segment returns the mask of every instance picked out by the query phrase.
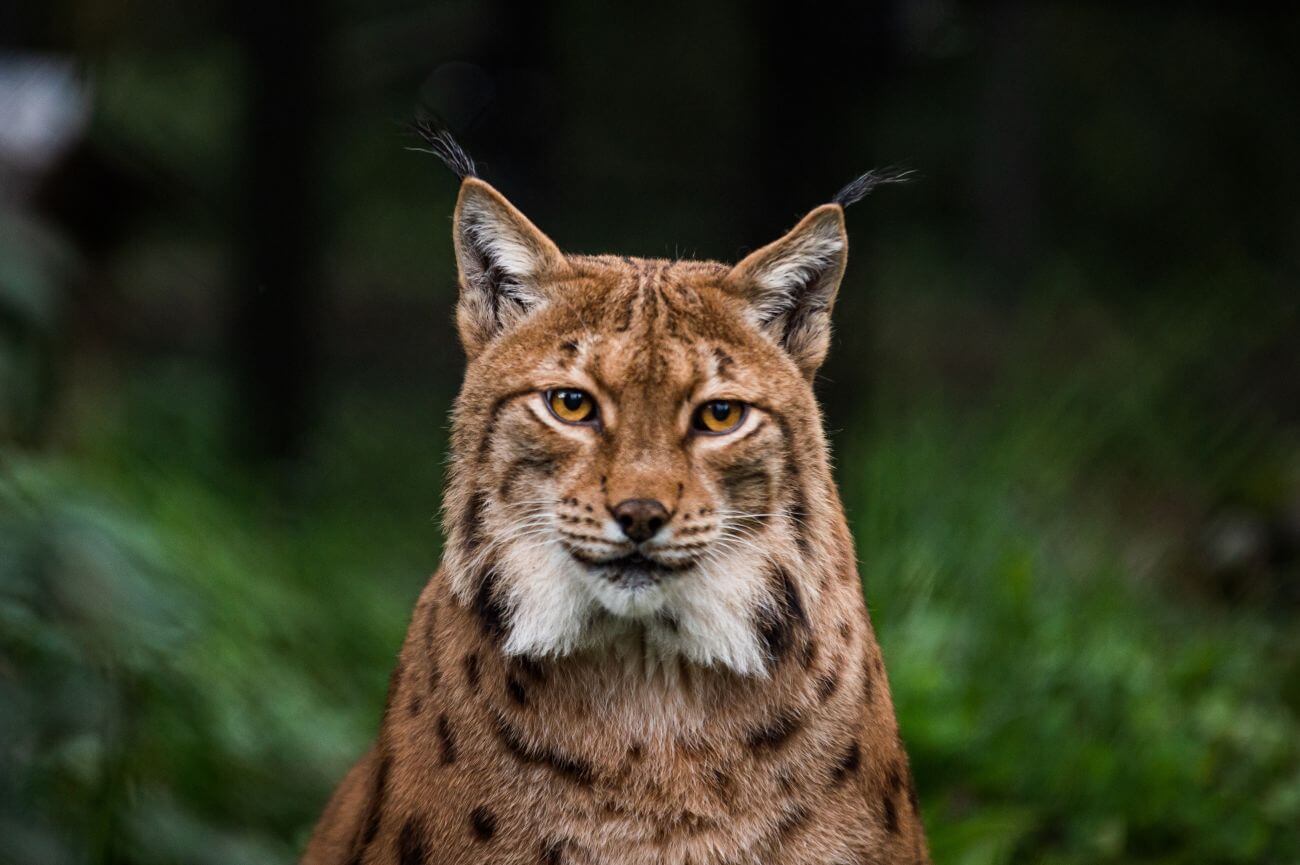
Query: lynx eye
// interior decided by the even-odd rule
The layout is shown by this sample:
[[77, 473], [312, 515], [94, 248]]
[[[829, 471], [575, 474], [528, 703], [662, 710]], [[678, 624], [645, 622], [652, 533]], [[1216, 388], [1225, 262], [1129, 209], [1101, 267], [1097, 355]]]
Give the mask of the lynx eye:
[[590, 395], [582, 390], [566, 388], [548, 390], [544, 396], [549, 409], [556, 418], [566, 423], [573, 424], [587, 423], [595, 420], [597, 414], [596, 403]]
[[744, 403], [730, 400], [714, 400], [702, 404], [696, 411], [692, 420], [692, 426], [696, 431], [714, 435], [726, 434], [736, 429], [744, 418], [747, 408]]

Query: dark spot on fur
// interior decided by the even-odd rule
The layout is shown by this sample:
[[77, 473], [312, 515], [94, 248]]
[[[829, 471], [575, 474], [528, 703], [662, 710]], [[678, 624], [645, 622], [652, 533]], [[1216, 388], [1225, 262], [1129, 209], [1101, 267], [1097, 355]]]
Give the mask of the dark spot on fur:
[[787, 743], [802, 727], [803, 721], [799, 713], [793, 709], [786, 709], [764, 724], [750, 731], [746, 740], [748, 747], [754, 750], [777, 750]]
[[449, 765], [455, 762], [457, 753], [454, 733], [446, 714], [441, 714], [437, 723], [437, 731], [439, 743], [439, 760], [442, 765]]
[[514, 702], [520, 706], [527, 706], [527, 693], [523, 684], [517, 680], [514, 676], [510, 676], [507, 680], [506, 685], [506, 690], [508, 695]]
[[817, 695], [819, 703], [825, 703], [835, 692], [838, 688], [840, 681], [839, 673], [832, 671], [818, 678], [817, 683]]
[[570, 340], [565, 340], [560, 345], [560, 352], [570, 357], [575, 357], [579, 352], [579, 347], [576, 341]]
[[783, 568], [777, 568], [777, 578], [780, 585], [785, 608], [792, 617], [801, 625], [806, 627], [808, 622], [798, 590], [787, 571]]
[[555, 841], [543, 841], [540, 858], [541, 865], [561, 865], [562, 861], [563, 847], [563, 842]]
[[484, 572], [479, 582], [479, 587], [474, 600], [473, 609], [479, 620], [484, 633], [491, 641], [499, 643], [508, 633], [508, 615], [506, 609], [497, 596], [497, 586], [499, 575], [495, 567], [490, 566]]
[[886, 778], [886, 782], [888, 786], [890, 794], [897, 794], [903, 785], [902, 774], [900, 765], [896, 762], [889, 766]]
[[485, 492], [476, 489], [467, 502], [462, 519], [465, 552], [472, 553], [480, 547], [483, 541], [483, 531], [482, 524], [487, 503]]
[[848, 620], [846, 620], [839, 623], [838, 630], [840, 636], [842, 640], [848, 641], [852, 635], [851, 626]]
[[419, 715], [422, 709], [422, 700], [421, 695], [417, 692], [413, 692], [410, 697], [408, 704], [408, 714], [413, 717]]
[[760, 611], [758, 633], [770, 659], [780, 661], [792, 646], [796, 629], [807, 626], [808, 622], [798, 590], [789, 574], [783, 567], [775, 566], [769, 574], [769, 581], [773, 583], [774, 599]]
[[422, 832], [419, 827], [413, 819], [407, 819], [403, 825], [399, 840], [399, 865], [426, 865], [427, 859], [427, 851], [426, 842]]
[[861, 750], [858, 741], [853, 741], [846, 752], [840, 756], [831, 773], [831, 783], [837, 786], [843, 783], [847, 777], [857, 772], [861, 764]]
[[912, 776], [909, 770], [906, 779], [907, 797], [910, 805], [914, 813], [920, 813], [919, 800], [913, 776]]
[[478, 806], [471, 812], [470, 819], [471, 828], [476, 839], [481, 842], [490, 841], [496, 833], [497, 825], [497, 820], [494, 814], [484, 806]]
[[498, 715], [496, 718], [495, 731], [504, 748], [521, 762], [546, 766], [557, 774], [575, 783], [586, 785], [592, 784], [595, 778], [595, 771], [590, 765], [574, 757], [567, 756], [543, 746], [535, 746], [526, 741], [522, 734]]
[[387, 790], [387, 781], [391, 763], [390, 758], [386, 755], [379, 761], [362, 831], [356, 851], [357, 862], [361, 860], [367, 847], [372, 843], [379, 831]]
[[887, 831], [892, 834], [898, 834], [900, 830], [899, 826], [896, 806], [891, 795], [887, 793], [882, 795], [882, 804], [884, 825]]
[[636, 302], [639, 294], [635, 291], [631, 291], [627, 299], [623, 312], [622, 321], [614, 328], [619, 332], [625, 332], [631, 327], [635, 314]]
[[544, 684], [546, 681], [546, 672], [542, 665], [534, 659], [524, 656], [518, 656], [514, 660], [515, 669], [525, 678], [535, 684]]
[[627, 757], [631, 762], [636, 763], [640, 762], [644, 756], [644, 748], [642, 744], [638, 743], [635, 743], [627, 749]]
[[471, 652], [464, 656], [463, 664], [466, 680], [471, 689], [477, 690], [480, 680], [479, 659], [477, 653]]

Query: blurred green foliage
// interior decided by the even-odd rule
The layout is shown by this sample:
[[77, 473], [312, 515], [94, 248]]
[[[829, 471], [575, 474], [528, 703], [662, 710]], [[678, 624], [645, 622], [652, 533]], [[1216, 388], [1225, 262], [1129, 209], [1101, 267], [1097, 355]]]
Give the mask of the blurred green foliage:
[[[1184, 586], [1160, 585], [1154, 564], [1179, 543], [1149, 504], [1124, 500], [1124, 489], [1166, 483], [1223, 484], [1225, 463], [1233, 475], [1297, 473], [1294, 443], [1275, 438], [1224, 450], [1211, 443], [1229, 418], [1189, 412], [1183, 384], [1218, 337], [1238, 333], [1235, 311], [1218, 298], [1151, 306], [1169, 336], [1140, 343], [1098, 329], [1088, 358], [1047, 374], [1022, 367], [1016, 352], [1036, 354], [1064, 315], [1077, 321], [1087, 305], [1057, 295], [1026, 313], [988, 406], [970, 409], [936, 392], [884, 388], [876, 409], [838, 433], [839, 471], [937, 861], [978, 865], [1011, 862], [1293, 862], [1300, 852], [1300, 635], [1289, 612], [1246, 606], [1225, 612]], [[323, 425], [289, 505], [220, 456], [201, 371], [181, 368], [130, 384], [119, 409], [85, 420], [97, 429], [76, 454], [43, 457], [6, 452], [0, 527], [4, 758], [0, 779], [4, 861], [281, 862], [291, 859], [330, 788], [374, 731], [386, 678], [415, 594], [437, 557], [436, 505], [443, 444], [435, 401], [412, 405], [400, 392], [352, 391]], [[922, 332], [935, 299], [893, 292], [879, 304]]]
[[[417, 592], [437, 563], [446, 415], [461, 367], [449, 324], [454, 288], [448, 226], [455, 185], [396, 128], [423, 102], [458, 120], [485, 173], [567, 249], [724, 258], [769, 239], [858, 170], [902, 159], [921, 170], [923, 182], [882, 192], [849, 213], [854, 252], [835, 316], [840, 334], [820, 384], [845, 501], [937, 863], [1300, 863], [1300, 291], [1300, 180], [1292, 153], [1300, 132], [1294, 57], [1298, 22], [1198, 6], [886, 2], [888, 33], [828, 33], [824, 22], [736, 1], [632, 7], [567, 0], [520, 9], [488, 2], [325, 2], [321, 110], [296, 144], [315, 158], [316, 244], [317, 415], [293, 464], [249, 464], [230, 444], [243, 425], [229, 322], [241, 266], [249, 72], [233, 4], [52, 1], [22, 10], [51, 29], [40, 49], [76, 54], [94, 87], [92, 132], [61, 184], [73, 207], [0, 200], [0, 864], [292, 862], [332, 787], [375, 731], [391, 665]], [[856, 42], [820, 79], [842, 103], [790, 103], [830, 37]]]
[[[176, 373], [141, 385], [121, 417], [97, 418], [104, 431], [76, 460], [41, 460], [6, 452], [0, 495], [0, 597], [4, 761], [0, 775], [0, 861], [24, 862], [135, 861], [144, 862], [287, 862], [327, 792], [370, 734], [421, 571], [436, 563], [437, 545], [432, 521], [440, 464], [436, 422], [362, 396], [351, 402], [321, 437], [327, 474], [299, 477], [301, 503], [291, 508], [216, 454], [191, 409], [203, 400], [168, 408], [181, 381], [192, 401], [204, 377]], [[153, 429], [126, 420], [141, 412], [156, 419]]]

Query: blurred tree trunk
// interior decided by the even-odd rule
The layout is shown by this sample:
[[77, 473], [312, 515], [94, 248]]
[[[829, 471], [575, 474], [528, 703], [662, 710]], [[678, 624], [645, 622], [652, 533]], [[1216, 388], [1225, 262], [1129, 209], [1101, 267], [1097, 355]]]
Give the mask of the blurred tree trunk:
[[755, 195], [749, 234], [760, 244], [773, 239], [815, 205], [826, 203], [840, 187], [870, 166], [864, 163], [873, 155], [854, 134], [877, 110], [879, 97], [896, 61], [896, 12], [893, 1], [820, 7], [805, 14], [794, 13], [788, 3], [766, 2], [755, 4], [758, 62], [757, 125], [753, 151], [754, 165], [751, 182]]
[[322, 297], [318, 252], [321, 244], [319, 147], [323, 99], [322, 16], [320, 4], [309, 2], [261, 3], [243, 0], [234, 6], [246, 70], [245, 125], [234, 234], [238, 245], [238, 269], [230, 346], [237, 384], [236, 435], [240, 451], [255, 462], [291, 460], [301, 455], [312, 422], [319, 361], [318, 322]]
[[[811, 208], [829, 202], [838, 189], [872, 166], [875, 150], [859, 136], [871, 134], [882, 94], [898, 62], [898, 8], [894, 1], [821, 6], [801, 12], [780, 1], [756, 4], [758, 44], [757, 126], [750, 183], [754, 193], [748, 236], [755, 247], [777, 238]], [[833, 351], [818, 389], [828, 407], [831, 428], [844, 426], [870, 402], [871, 299], [864, 278], [870, 258], [867, 238], [855, 237], [856, 251], [850, 258], [849, 283], [838, 301], [836, 320], [855, 324], [852, 350]]]
[[1022, 0], [1001, 0], [990, 5], [982, 17], [986, 37], [982, 49], [984, 69], [975, 152], [974, 190], [979, 246], [996, 281], [993, 296], [1012, 302], [1022, 290], [1037, 241], [1039, 170], [1037, 107], [1035, 103], [1036, 59], [1034, 55], [1033, 8]]
[[468, 59], [487, 71], [493, 83], [493, 99], [472, 125], [473, 153], [483, 154], [491, 171], [491, 181], [508, 190], [510, 198], [542, 226], [553, 225], [558, 218], [555, 194], [553, 148], [557, 129], [562, 123], [563, 100], [555, 93], [554, 70], [557, 64], [551, 32], [554, 7], [545, 3], [501, 4], [493, 5], [491, 25], [484, 30], [491, 36], [474, 47]]

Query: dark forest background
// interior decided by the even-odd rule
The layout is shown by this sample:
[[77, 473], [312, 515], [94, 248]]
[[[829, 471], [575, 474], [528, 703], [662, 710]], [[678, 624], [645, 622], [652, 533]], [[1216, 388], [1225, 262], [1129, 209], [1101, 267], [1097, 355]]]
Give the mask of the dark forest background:
[[849, 212], [852, 249], [832, 355], [818, 388], [937, 863], [1300, 863], [1300, 16], [1235, 4], [972, 3], [914, 0], [854, 4], [502, 2], [25, 0], [0, 6], [0, 861], [19, 863], [280, 863], [293, 861], [329, 790], [373, 733], [411, 603], [440, 556], [437, 518], [448, 412], [463, 362], [451, 327], [453, 178], [402, 127], [421, 110], [441, 115], [478, 159], [482, 172], [569, 251], [733, 259], [770, 240], [867, 167], [906, 164], [920, 180], [882, 189]]

